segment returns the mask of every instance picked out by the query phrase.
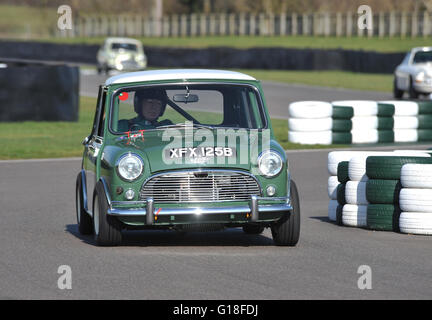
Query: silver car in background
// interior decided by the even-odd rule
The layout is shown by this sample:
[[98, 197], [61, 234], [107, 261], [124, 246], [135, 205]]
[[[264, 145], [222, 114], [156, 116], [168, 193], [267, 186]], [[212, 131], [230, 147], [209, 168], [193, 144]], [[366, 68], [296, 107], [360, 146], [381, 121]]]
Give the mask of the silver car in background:
[[396, 69], [394, 75], [394, 82], [393, 87], [394, 97], [398, 99], [402, 98], [404, 92], [408, 92], [410, 99], [417, 99], [420, 94], [428, 95], [432, 93], [432, 47], [417, 47], [408, 52], [401, 64]]
[[127, 38], [110, 37], [106, 39], [97, 54], [97, 64], [98, 73], [104, 72], [107, 73], [111, 70], [126, 71], [135, 71], [144, 70], [147, 66], [147, 58], [144, 52], [143, 46], [141, 42], [135, 39]]

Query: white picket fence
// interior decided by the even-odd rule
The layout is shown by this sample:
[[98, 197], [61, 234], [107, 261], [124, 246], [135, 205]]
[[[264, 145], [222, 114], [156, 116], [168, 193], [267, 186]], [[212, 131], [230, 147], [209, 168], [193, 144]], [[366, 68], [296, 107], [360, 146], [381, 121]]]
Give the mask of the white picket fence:
[[349, 37], [353, 36], [404, 37], [428, 36], [432, 35], [432, 16], [428, 13], [397, 12], [377, 13], [373, 14], [373, 29], [360, 29], [357, 24], [358, 14], [351, 12], [344, 13], [284, 14], [275, 15], [271, 14], [198, 14], [165, 16], [160, 19], [139, 15], [95, 16], [86, 16], [74, 17], [74, 25], [72, 30], [61, 31], [56, 29], [52, 32], [61, 37], [131, 36], [142, 37], [182, 37], [226, 35], [271, 36], [275, 35], [324, 36], [340, 36]]

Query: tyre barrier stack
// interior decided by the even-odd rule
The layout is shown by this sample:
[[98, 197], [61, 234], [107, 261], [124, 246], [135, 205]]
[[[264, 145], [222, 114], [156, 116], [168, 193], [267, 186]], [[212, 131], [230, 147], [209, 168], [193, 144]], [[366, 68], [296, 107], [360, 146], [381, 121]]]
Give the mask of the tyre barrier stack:
[[[328, 103], [320, 101], [301, 101], [290, 104], [289, 109], [290, 118], [289, 123], [289, 141], [302, 144], [356, 144], [379, 143], [408, 142], [423, 142], [432, 141], [432, 102], [428, 101], [391, 101], [346, 100], [342, 101], [333, 101], [331, 111]], [[320, 106], [325, 106], [321, 111]]]
[[[328, 208], [328, 218], [340, 225], [367, 228], [371, 230], [379, 230], [418, 234], [432, 234], [432, 158], [429, 151], [398, 150], [393, 152], [341, 151], [330, 152], [328, 156], [328, 170], [331, 176], [328, 181], [328, 188], [330, 200]], [[337, 180], [333, 177], [336, 172]]]
[[289, 113], [288, 128], [289, 126], [288, 139], [290, 142], [304, 144], [319, 144], [328, 145], [332, 143], [332, 131], [333, 121], [332, 119], [333, 109], [331, 104], [327, 102], [317, 101], [302, 101], [289, 104]]

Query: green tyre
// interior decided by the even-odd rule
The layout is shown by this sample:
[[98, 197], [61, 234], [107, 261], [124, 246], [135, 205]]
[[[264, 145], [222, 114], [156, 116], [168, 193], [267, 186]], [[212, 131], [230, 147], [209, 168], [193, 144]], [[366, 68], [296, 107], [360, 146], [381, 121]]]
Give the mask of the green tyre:
[[352, 107], [346, 106], [348, 107], [338, 106], [333, 106], [333, 111], [332, 118], [335, 119], [350, 119], [354, 116], [354, 112]]
[[338, 205], [342, 205], [346, 204], [345, 195], [345, 183], [342, 183], [338, 185], [337, 190], [337, 202], [340, 204]]
[[352, 129], [352, 122], [351, 120], [343, 119], [333, 119], [332, 131], [335, 132], [350, 132]]
[[377, 129], [380, 130], [393, 130], [394, 124], [394, 118], [392, 117], [378, 117], [378, 125]]
[[349, 172], [348, 168], [349, 164], [349, 161], [340, 161], [337, 168], [337, 177], [339, 182], [342, 183], [346, 183], [348, 180], [349, 182]]
[[396, 205], [386, 204], [369, 204], [367, 208], [367, 228], [372, 230], [389, 231], [399, 232], [399, 217], [401, 212], [400, 208]]
[[332, 132], [332, 143], [335, 144], [351, 144], [352, 142], [352, 136], [351, 132]]
[[411, 163], [428, 164], [432, 164], [432, 157], [423, 157], [391, 156], [368, 156], [366, 162], [366, 174], [369, 179], [399, 180], [400, 180], [401, 169], [404, 164]]
[[392, 130], [378, 130], [378, 143], [393, 143], [394, 141], [394, 131]]
[[432, 141], [432, 129], [419, 129], [418, 131], [417, 129], [418, 137], [418, 141]]
[[399, 198], [399, 193], [402, 187], [399, 180], [384, 180], [372, 179], [367, 181], [366, 186], [366, 197], [369, 203], [374, 204], [398, 204]]
[[378, 112], [377, 116], [380, 117], [393, 117], [395, 113], [395, 108], [393, 104], [385, 103], [378, 103]]

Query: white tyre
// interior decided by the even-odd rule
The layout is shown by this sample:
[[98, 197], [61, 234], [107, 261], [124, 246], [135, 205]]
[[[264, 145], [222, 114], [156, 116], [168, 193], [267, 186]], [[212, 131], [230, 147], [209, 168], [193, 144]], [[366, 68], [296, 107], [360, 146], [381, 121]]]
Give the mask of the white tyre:
[[425, 157], [429, 157], [432, 155], [426, 152], [428, 150], [394, 150], [393, 152], [398, 155], [405, 156], [412, 156]]
[[337, 178], [337, 176], [330, 176], [328, 179], [328, 195], [331, 200], [337, 200], [337, 188], [340, 183], [339, 182]]
[[345, 199], [347, 204], [365, 205], [369, 204], [366, 198], [366, 182], [354, 181], [348, 181], [345, 186]]
[[401, 181], [402, 187], [407, 188], [432, 188], [432, 164], [406, 164], [402, 166], [401, 173]]
[[342, 213], [342, 224], [346, 226], [359, 227], [366, 227], [367, 223], [367, 205], [359, 205], [347, 204], [343, 206]]
[[305, 132], [289, 131], [288, 134], [288, 140], [293, 143], [306, 144], [310, 145], [313, 144], [319, 144], [328, 145], [332, 143], [332, 131], [325, 131]]
[[365, 153], [352, 157], [349, 163], [348, 170], [350, 180], [355, 181], [367, 181], [368, 179], [367, 175], [366, 174], [366, 161], [368, 156], [384, 156], [395, 155], [391, 152], [363, 152]]
[[393, 104], [395, 108], [395, 116], [415, 116], [419, 113], [419, 108], [417, 103], [412, 101], [399, 101], [396, 100], [392, 101], [380, 101], [380, 103]]
[[399, 219], [399, 224], [400, 232], [409, 234], [428, 235], [432, 235], [432, 212], [401, 212]]
[[352, 137], [352, 142], [353, 144], [364, 143], [377, 143], [378, 141], [379, 136], [378, 134], [378, 130], [374, 129], [369, 129], [363, 130], [359, 129], [357, 130], [353, 130], [351, 131]]
[[402, 211], [413, 212], [432, 212], [432, 189], [408, 188], [402, 188], [399, 195], [399, 204]]
[[337, 168], [339, 163], [343, 161], [349, 161], [352, 157], [363, 154], [367, 154], [367, 152], [359, 151], [333, 151], [328, 153], [328, 171], [330, 175], [336, 176], [337, 174]]
[[316, 119], [321, 118], [326, 118], [331, 117], [333, 113], [333, 109], [331, 104], [327, 102], [319, 101], [301, 101], [295, 102], [290, 104], [288, 110], [289, 108], [289, 117], [296, 118]]
[[376, 116], [378, 113], [378, 106], [377, 102], [373, 101], [365, 100], [345, 100], [343, 101], [334, 101], [333, 100], [332, 105], [337, 106], [343, 106], [352, 107], [354, 111], [354, 117], [361, 116]]
[[419, 125], [419, 121], [417, 117], [418, 116], [395, 116], [394, 119], [394, 129], [417, 129]]
[[397, 142], [416, 142], [418, 139], [418, 133], [417, 129], [394, 129], [394, 141]]
[[367, 130], [376, 129], [378, 128], [378, 117], [374, 116], [370, 116], [356, 117], [356, 116], [351, 119], [352, 123], [352, 131], [363, 131]]
[[337, 219], [337, 208], [339, 205], [339, 203], [335, 200], [331, 200], [329, 201], [328, 210], [328, 217], [330, 221], [336, 221]]
[[319, 131], [327, 131], [332, 130], [333, 120], [330, 116], [329, 118], [312, 119], [294, 118], [289, 118], [288, 123], [288, 127], [290, 131], [304, 132]]

